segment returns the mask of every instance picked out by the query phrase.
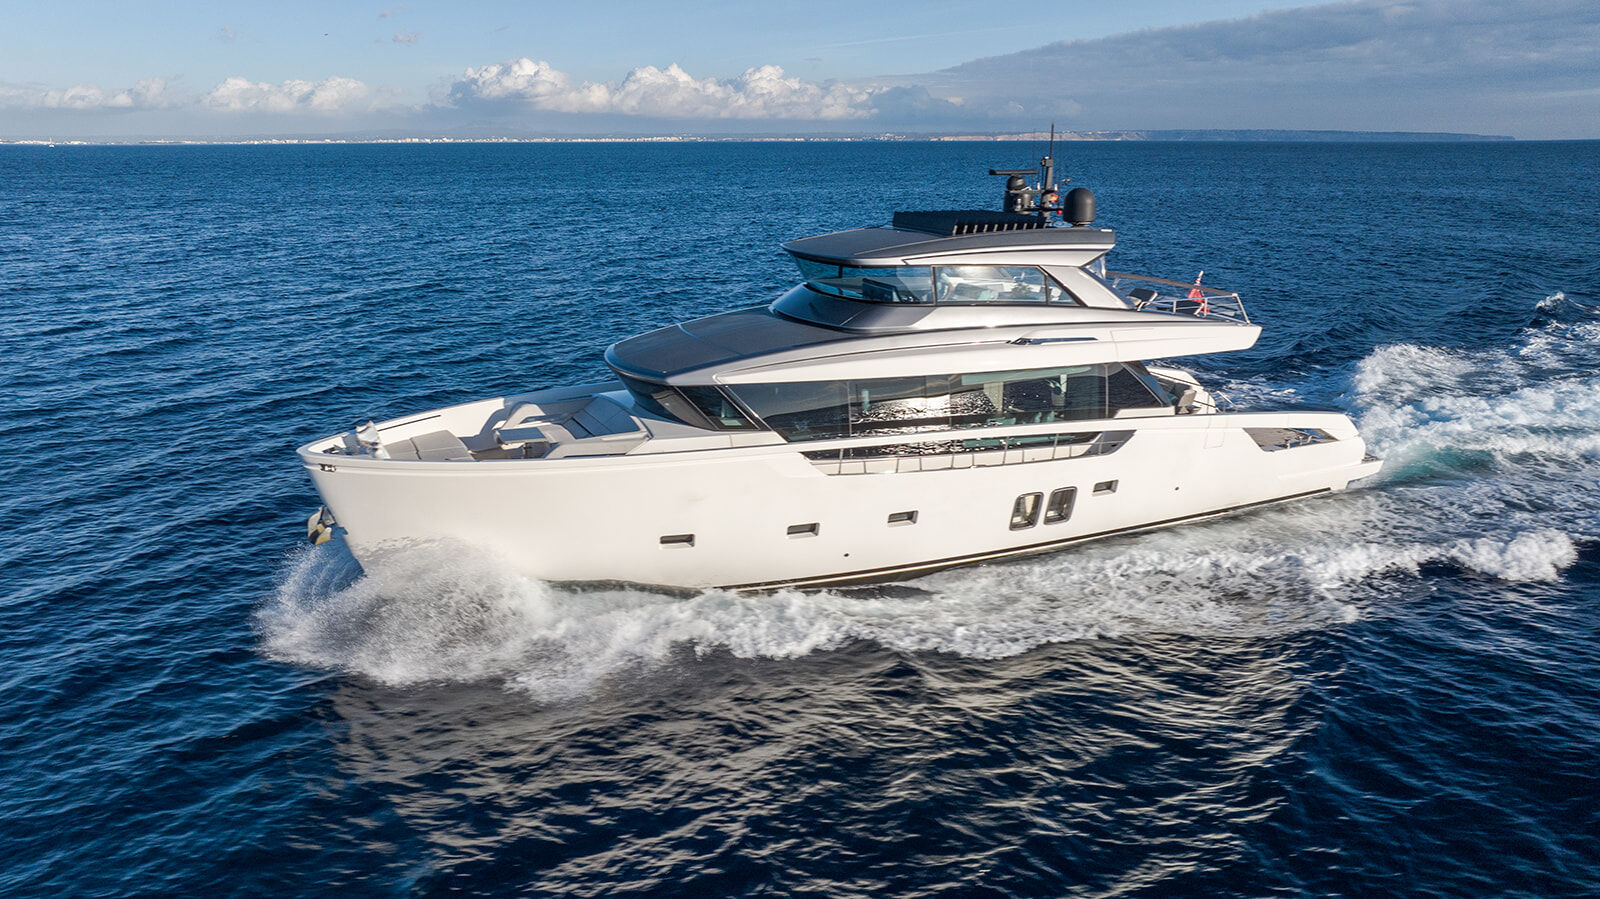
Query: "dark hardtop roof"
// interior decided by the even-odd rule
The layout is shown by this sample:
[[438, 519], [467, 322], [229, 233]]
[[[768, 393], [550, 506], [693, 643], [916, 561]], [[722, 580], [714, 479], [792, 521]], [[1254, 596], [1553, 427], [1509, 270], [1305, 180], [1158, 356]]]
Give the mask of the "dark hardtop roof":
[[[931, 228], [943, 222], [954, 232], [965, 225], [978, 225], [962, 218], [968, 211], [896, 213], [896, 225], [854, 229], [792, 240], [783, 244], [783, 249], [796, 256], [847, 265], [893, 265], [905, 257], [992, 249], [1054, 247], [1111, 249], [1115, 242], [1114, 233], [1107, 229], [1080, 227], [1014, 227], [994, 231], [949, 233], [901, 226], [903, 216], [932, 217], [910, 219]], [[979, 211], [972, 214], [999, 218], [1014, 216], [1036, 223], [1040, 220], [1026, 215]]]
[[621, 372], [656, 380], [715, 364], [762, 355], [774, 351], [849, 339], [856, 335], [793, 320], [773, 312], [767, 307], [756, 307], [707, 317], [641, 334], [613, 345], [606, 353], [606, 361]]

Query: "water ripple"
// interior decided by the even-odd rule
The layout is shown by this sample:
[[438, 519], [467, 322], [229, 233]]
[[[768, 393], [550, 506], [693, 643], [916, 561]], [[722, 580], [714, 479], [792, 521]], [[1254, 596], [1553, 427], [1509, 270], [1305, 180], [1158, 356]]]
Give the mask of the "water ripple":
[[[794, 144], [0, 149], [0, 373], [9, 391], [0, 418], [9, 476], [0, 494], [0, 892], [23, 895], [435, 893], [766, 895], [1584, 895], [1600, 880], [1600, 698], [1600, 434], [1594, 369], [1600, 350], [1600, 156], [1592, 143], [1425, 146], [1074, 144], [1071, 174], [1096, 190], [1123, 268], [1180, 276], [1200, 270], [1243, 293], [1267, 332], [1254, 350], [1192, 363], [1242, 403], [1345, 408], [1389, 464], [1374, 486], [1321, 501], [875, 589], [686, 596], [533, 583], [466, 547], [415, 545], [361, 571], [338, 544], [295, 548], [315, 496], [292, 456], [295, 445], [348, 423], [603, 374], [598, 348], [638, 330], [772, 297], [792, 278], [779, 241], [883, 218], [895, 207], [992, 206], [986, 166], [1023, 163], [1035, 149], [1015, 144]], [[647, 174], [617, 203], [595, 194], [621, 171]], [[1482, 210], [1516, 208], [1515, 229]]]

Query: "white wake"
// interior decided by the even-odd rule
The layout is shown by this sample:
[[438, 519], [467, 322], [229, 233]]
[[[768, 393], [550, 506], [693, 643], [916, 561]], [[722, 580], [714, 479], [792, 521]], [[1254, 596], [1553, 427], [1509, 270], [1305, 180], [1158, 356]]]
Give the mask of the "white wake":
[[714, 590], [687, 597], [637, 588], [572, 589], [525, 579], [480, 550], [449, 544], [419, 546], [378, 559], [362, 573], [337, 542], [291, 558], [277, 593], [257, 611], [265, 649], [276, 658], [354, 672], [391, 684], [490, 679], [549, 698], [582, 693], [612, 674], [660, 663], [686, 651], [782, 660], [867, 640], [892, 650], [993, 658], [1018, 654], [1047, 643], [1139, 634], [1265, 636], [1350, 622], [1406, 592], [1423, 565], [1438, 564], [1505, 581], [1552, 581], [1577, 558], [1575, 540], [1600, 537], [1600, 379], [1587, 372], [1600, 350], [1600, 326], [1584, 323], [1541, 327], [1506, 349], [1470, 352], [1410, 345], [1381, 346], [1347, 373], [1349, 402], [1372, 451], [1386, 460], [1385, 472], [1370, 489], [1203, 524], [1095, 544], [1031, 560], [948, 571], [890, 590], [786, 591], [752, 596]]

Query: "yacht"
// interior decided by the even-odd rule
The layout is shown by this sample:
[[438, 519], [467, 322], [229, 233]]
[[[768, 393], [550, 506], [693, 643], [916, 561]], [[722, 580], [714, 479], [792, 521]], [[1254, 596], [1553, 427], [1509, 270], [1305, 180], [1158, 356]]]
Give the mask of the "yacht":
[[897, 211], [888, 224], [796, 239], [785, 245], [803, 280], [773, 301], [655, 330], [615, 343], [604, 354], [614, 380], [493, 398], [368, 424], [304, 445], [298, 452], [325, 504], [307, 522], [313, 544], [340, 535], [358, 561], [425, 542], [458, 541], [490, 550], [526, 576], [556, 582], [624, 582], [680, 588], [769, 589], [903, 580], [944, 568], [1061, 550], [1089, 540], [1168, 526], [1339, 491], [1380, 469], [1348, 417], [1329, 411], [1240, 411], [1215, 396], [1187, 370], [1151, 361], [1249, 349], [1260, 335], [1238, 295], [1209, 285], [1109, 271], [1114, 232], [1093, 226], [1095, 198], [1085, 187], [1060, 193], [1049, 155], [1036, 170], [990, 170], [1006, 179], [1001, 210]]

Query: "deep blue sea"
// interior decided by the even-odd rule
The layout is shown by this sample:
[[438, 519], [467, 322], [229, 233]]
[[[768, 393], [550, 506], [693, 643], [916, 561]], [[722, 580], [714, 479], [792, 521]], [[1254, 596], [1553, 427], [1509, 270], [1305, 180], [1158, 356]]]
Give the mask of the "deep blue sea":
[[603, 347], [637, 331], [772, 298], [796, 279], [781, 240], [887, 220], [893, 209], [995, 207], [1001, 186], [985, 169], [1033, 164], [1034, 145], [969, 143], [717, 143], [451, 146], [0, 147], [0, 895], [1359, 896], [1580, 896], [1600, 891], [1600, 143], [1364, 144], [1071, 143], [1056, 154], [1120, 236], [1112, 267], [1237, 288], [1266, 333], [1254, 350], [1188, 362], [1240, 406], [1346, 409], [1387, 464], [1381, 477], [1337, 497], [873, 589], [683, 596], [638, 589], [557, 587], [521, 578], [468, 551], [423, 551], [363, 573], [338, 543], [307, 547], [303, 522], [319, 503], [293, 448], [365, 420], [604, 375]]

